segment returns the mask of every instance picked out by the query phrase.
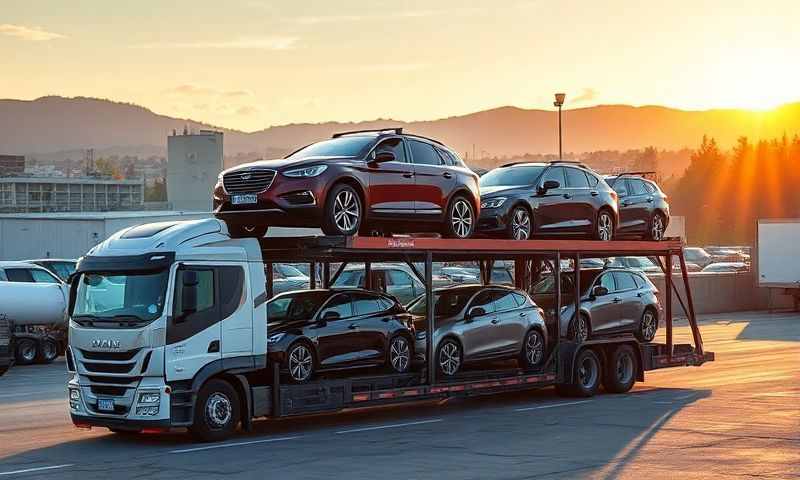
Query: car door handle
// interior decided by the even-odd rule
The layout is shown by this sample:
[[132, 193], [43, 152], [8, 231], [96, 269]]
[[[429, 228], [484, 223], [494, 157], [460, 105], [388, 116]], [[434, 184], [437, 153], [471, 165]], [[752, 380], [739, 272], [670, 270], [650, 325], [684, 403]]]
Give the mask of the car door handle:
[[412, 172], [405, 172], [404, 174], [403, 172], [403, 177], [408, 178], [412, 178], [414, 175], [414, 173]]
[[566, 194], [563, 194], [563, 197], [567, 199], [573, 198], [572, 197], [572, 195], [568, 193], [564, 193]]
[[630, 204], [630, 202], [626, 201], [625, 200], [622, 204], [622, 206], [629, 206]]
[[497, 324], [500, 322], [500, 319], [496, 318], [492, 320], [491, 323], [496, 325]]
[[359, 328], [359, 326], [357, 324], [353, 323], [348, 326], [348, 329], [353, 330], [358, 330]]
[[592, 191], [589, 193], [593, 196], [598, 196], [599, 194], [599, 192], [597, 191]]
[[527, 313], [526, 312], [523, 312], [519, 313], [519, 316], [522, 317], [526, 317], [527, 315]]
[[618, 303], [621, 302], [621, 298], [619, 297], [615, 297], [613, 300], [614, 303]]
[[443, 175], [444, 178], [450, 179], [452, 178], [452, 174], [448, 172], [444, 172]]
[[644, 294], [642, 292], [638, 292], [640, 293], [637, 293], [637, 297], [643, 297]]
[[652, 203], [653, 202], [653, 198], [652, 197], [648, 197], [647, 200], [648, 203]]

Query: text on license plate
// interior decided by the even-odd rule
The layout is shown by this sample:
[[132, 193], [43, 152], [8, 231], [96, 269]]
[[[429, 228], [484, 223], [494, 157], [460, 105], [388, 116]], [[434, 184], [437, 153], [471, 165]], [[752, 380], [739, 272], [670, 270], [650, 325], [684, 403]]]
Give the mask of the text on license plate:
[[257, 195], [251, 194], [245, 195], [232, 195], [232, 204], [236, 205], [245, 204], [253, 204], [257, 203]]
[[98, 399], [97, 407], [98, 411], [112, 412], [115, 410], [114, 405], [114, 399], [104, 399], [100, 398], [102, 399]]

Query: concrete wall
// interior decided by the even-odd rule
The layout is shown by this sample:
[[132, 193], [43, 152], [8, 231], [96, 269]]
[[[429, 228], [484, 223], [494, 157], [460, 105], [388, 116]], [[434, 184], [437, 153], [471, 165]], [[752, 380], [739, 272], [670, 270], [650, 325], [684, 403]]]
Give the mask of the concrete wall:
[[183, 211], [208, 212], [212, 210], [212, 194], [217, 178], [223, 167], [223, 134], [219, 132], [202, 132], [199, 134], [168, 136], [167, 189], [168, 201], [174, 210]]

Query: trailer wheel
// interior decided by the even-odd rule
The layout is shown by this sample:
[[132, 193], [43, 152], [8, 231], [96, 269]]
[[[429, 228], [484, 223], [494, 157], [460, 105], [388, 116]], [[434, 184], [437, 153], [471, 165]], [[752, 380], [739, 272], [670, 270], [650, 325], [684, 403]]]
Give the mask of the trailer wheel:
[[223, 440], [231, 435], [237, 427], [241, 417], [239, 396], [234, 388], [226, 381], [219, 379], [211, 379], [200, 390], [194, 410], [194, 418], [193, 423], [189, 428], [190, 433], [199, 441], [207, 442]]
[[556, 384], [558, 394], [565, 396], [584, 397], [591, 397], [596, 393], [600, 385], [602, 377], [601, 363], [597, 355], [590, 349], [583, 349], [575, 359], [573, 366], [573, 379], [572, 383], [566, 384]]
[[58, 354], [58, 345], [54, 340], [50, 339], [45, 339], [40, 342], [36, 362], [39, 363], [48, 364], [53, 362], [57, 358]]
[[637, 365], [633, 349], [628, 345], [623, 344], [614, 349], [608, 359], [603, 378], [603, 385], [606, 391], [612, 393], [624, 393], [630, 390], [633, 386], [635, 382]]
[[24, 338], [16, 341], [15, 355], [16, 363], [19, 365], [28, 365], [34, 363], [39, 353], [39, 345], [35, 340], [28, 338]]

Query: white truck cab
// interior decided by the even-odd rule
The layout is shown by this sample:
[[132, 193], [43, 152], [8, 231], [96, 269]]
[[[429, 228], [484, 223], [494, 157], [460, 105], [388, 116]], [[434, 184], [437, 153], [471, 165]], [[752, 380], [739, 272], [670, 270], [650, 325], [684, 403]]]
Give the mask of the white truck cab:
[[70, 288], [68, 369], [74, 374], [68, 383], [71, 418], [77, 426], [102, 426], [117, 430], [135, 430], [193, 425], [198, 415], [207, 415], [202, 428], [213, 430], [215, 423], [222, 429], [242, 408], [231, 403], [246, 396], [215, 392], [214, 401], [200, 403], [214, 406], [207, 412], [195, 412], [194, 404], [208, 378], [230, 375], [229, 387], [247, 389], [245, 377], [237, 378], [239, 374], [265, 368], [267, 343], [265, 274], [258, 242], [254, 239], [230, 239], [224, 224], [216, 219], [187, 222], [147, 224], [122, 230], [92, 249], [80, 260]]

